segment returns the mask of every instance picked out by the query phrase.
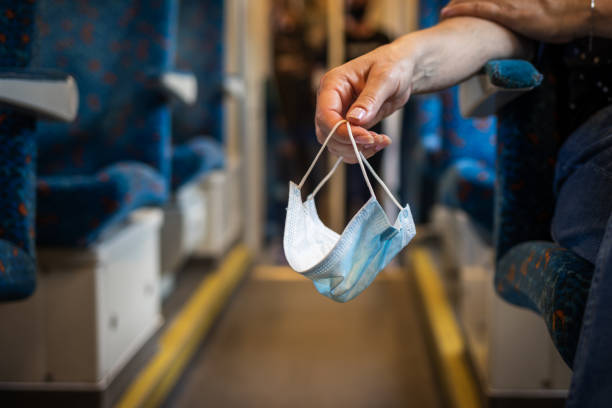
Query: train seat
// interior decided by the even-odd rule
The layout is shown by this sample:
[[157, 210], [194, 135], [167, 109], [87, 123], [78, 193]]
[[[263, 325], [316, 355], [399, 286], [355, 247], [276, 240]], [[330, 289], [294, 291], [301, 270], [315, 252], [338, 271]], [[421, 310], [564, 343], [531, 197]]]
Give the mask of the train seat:
[[[497, 213], [498, 223], [496, 257], [495, 288], [502, 297], [513, 304], [531, 309], [539, 313], [544, 320], [557, 349], [567, 364], [571, 367], [578, 342], [582, 319], [594, 266], [572, 252], [553, 243], [550, 234], [551, 219], [554, 206], [553, 185], [556, 157], [563, 138], [558, 136], [562, 132], [554, 121], [557, 95], [555, 91], [554, 74], [546, 74], [553, 69], [542, 63], [545, 76], [540, 86], [522, 97], [520, 101], [512, 102], [500, 110], [499, 137], [503, 147], [498, 154], [498, 203]], [[535, 68], [524, 70], [524, 78], [534, 77]], [[491, 69], [485, 74], [491, 78]]]
[[224, 1], [201, 2], [192, 0], [187, 0], [180, 3], [178, 42], [176, 64], [179, 69], [193, 72], [198, 82], [198, 95], [193, 105], [176, 110], [173, 114], [173, 140], [174, 144], [173, 165], [173, 180], [172, 187], [174, 191], [198, 176], [211, 170], [223, 168], [224, 162], [222, 142], [224, 142], [224, 121], [223, 98], [225, 73], [224, 30]]
[[[44, 0], [35, 3], [38, 40], [31, 66], [57, 69], [73, 75], [79, 83], [79, 114], [73, 124], [39, 123], [35, 134], [38, 147], [37, 213], [36, 217], [39, 290], [29, 299], [0, 312], [6, 335], [21, 339], [2, 359], [16, 364], [8, 364], [0, 370], [0, 382], [25, 382], [34, 389], [43, 382], [49, 387], [105, 387], [118, 371], [150, 337], [160, 324], [159, 263], [159, 238], [162, 216], [159, 206], [166, 202], [169, 194], [171, 164], [170, 149], [171, 123], [169, 101], [177, 92], [164, 78], [170, 70], [175, 44], [171, 32], [176, 29], [178, 8], [176, 0], [130, 0], [101, 4]], [[17, 363], [30, 360], [30, 355], [43, 356], [30, 365]], [[79, 327], [80, 336], [71, 336], [68, 328]], [[32, 322], [32, 327], [23, 325], [22, 321]]]
[[[226, 157], [227, 141], [225, 106], [228, 83], [226, 71], [225, 24], [225, 2], [219, 0], [204, 2], [193, 0], [183, 0], [180, 4], [177, 58], [176, 64], [179, 69], [191, 71], [195, 76], [198, 84], [198, 97], [192, 105], [178, 109], [173, 113], [173, 180], [172, 187], [176, 197], [203, 195], [206, 223], [196, 231], [189, 227], [189, 213], [185, 207], [180, 211], [184, 220], [184, 234], [191, 235], [190, 240], [185, 237], [182, 252], [197, 256], [216, 257], [222, 255], [236, 238], [238, 230], [234, 224], [240, 224], [239, 183], [240, 164]], [[179, 234], [164, 234], [164, 247], [171, 245], [171, 239]], [[175, 203], [175, 208], [182, 205]]]
[[[490, 61], [479, 78], [468, 79], [467, 90], [462, 90], [462, 110], [469, 115], [489, 114], [498, 110], [498, 134], [495, 224], [495, 270], [486, 271], [480, 279], [481, 287], [477, 294], [473, 291], [461, 301], [462, 319], [466, 323], [468, 339], [478, 337], [471, 321], [481, 320], [481, 331], [487, 332], [488, 361], [480, 367], [492, 390], [504, 390], [520, 398], [520, 388], [526, 393], [547, 383], [547, 390], [539, 389], [539, 397], [563, 398], [567, 393], [571, 374], [569, 369], [572, 365], [591, 277], [593, 266], [570, 251], [553, 243], [550, 234], [550, 225], [554, 200], [552, 187], [556, 155], [560, 144], [554, 119], [556, 96], [552, 78], [544, 77], [527, 61]], [[483, 321], [472, 305], [481, 303], [479, 298], [487, 299], [489, 318]], [[462, 284], [466, 289], [475, 285], [463, 275]], [[526, 387], [514, 387], [514, 392], [508, 387], [521, 380]], [[524, 308], [534, 310], [541, 318], [534, 322], [535, 315]], [[508, 374], [508, 367], [516, 368], [514, 376]], [[504, 361], [505, 371], [494, 369], [501, 366]]]
[[[35, 5], [31, 2], [16, 3], [9, 1], [0, 1], [0, 29], [3, 39], [0, 49], [0, 97], [4, 106], [0, 111], [0, 159], [1, 164], [0, 179], [2, 195], [0, 199], [0, 283], [0, 301], [17, 300], [27, 297], [34, 291], [36, 283], [35, 224], [35, 177], [36, 144], [35, 137], [36, 117], [55, 120], [70, 121], [75, 117], [77, 95], [76, 86], [72, 77], [55, 72], [34, 71], [31, 67], [32, 47], [36, 33], [34, 21]], [[48, 102], [49, 95], [53, 98], [53, 103]]]
[[53, 4], [42, 2], [39, 12], [39, 27], [42, 45], [35, 57], [35, 63], [69, 71], [79, 82], [81, 98], [77, 120], [72, 125], [46, 124], [38, 128], [39, 158], [38, 162], [39, 180], [37, 188], [39, 200], [37, 222], [39, 231], [38, 244], [71, 247], [86, 247], [92, 244], [109, 228], [125, 220], [134, 209], [148, 205], [161, 205], [167, 200], [170, 175], [170, 112], [167, 99], [158, 86], [164, 73], [170, 69], [171, 56], [174, 46], [170, 34], [176, 23], [170, 1], [157, 1], [149, 7], [137, 1], [127, 1], [99, 8], [91, 5]]

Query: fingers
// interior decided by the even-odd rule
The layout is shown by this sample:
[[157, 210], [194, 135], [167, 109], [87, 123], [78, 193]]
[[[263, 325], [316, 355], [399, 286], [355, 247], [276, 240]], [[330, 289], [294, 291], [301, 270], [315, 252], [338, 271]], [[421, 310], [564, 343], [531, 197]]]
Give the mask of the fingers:
[[[371, 58], [359, 58], [328, 72], [323, 78], [318, 91], [315, 121], [316, 135], [319, 142], [324, 143], [333, 127], [349, 113], [347, 118], [352, 124], [352, 132], [359, 150], [369, 157], [390, 144], [391, 140], [386, 136], [367, 130], [372, 126], [406, 102], [395, 95], [401, 86], [398, 77], [386, 68], [375, 68]], [[330, 151], [335, 154], [343, 157], [346, 162], [355, 164], [356, 160], [354, 149], [349, 138], [347, 127], [343, 125], [339, 127], [327, 145]], [[361, 119], [357, 121], [353, 120], [356, 113]], [[367, 114], [363, 115], [356, 109], [360, 109]], [[409, 92], [403, 92], [406, 100]]]
[[[338, 156], [341, 156], [346, 163], [352, 164], [357, 163], [357, 160], [354, 149], [352, 145], [348, 145], [332, 140], [328, 145], [331, 152]], [[376, 143], [368, 145], [358, 145], [358, 150], [362, 152], [366, 158], [369, 158], [392, 143], [391, 139], [388, 136], [379, 134], [372, 132], [375, 136]]]
[[[347, 109], [351, 102], [354, 96], [354, 91], [353, 86], [348, 76], [353, 68], [347, 67], [348, 64], [328, 72], [322, 79], [318, 92], [315, 118], [315, 122], [317, 129], [317, 135], [319, 142], [323, 143], [329, 132], [337, 122], [343, 119]], [[353, 132], [356, 142], [362, 144], [368, 144], [373, 143], [373, 138], [366, 129], [353, 128]], [[336, 132], [335, 138], [346, 144], [350, 144], [347, 130], [345, 126], [341, 126]]]
[[442, 18], [448, 18], [462, 16], [467, 16], [476, 17], [497, 22], [503, 25], [507, 25], [508, 21], [507, 21], [510, 17], [507, 12], [505, 14], [499, 4], [490, 1], [476, 0], [454, 0], [449, 5], [442, 9], [440, 14]]
[[393, 96], [398, 91], [398, 79], [393, 77], [393, 73], [380, 69], [374, 66], [368, 74], [364, 87], [357, 98], [348, 111], [347, 118], [351, 123], [368, 128], [374, 125], [380, 118], [381, 108], [385, 102]]

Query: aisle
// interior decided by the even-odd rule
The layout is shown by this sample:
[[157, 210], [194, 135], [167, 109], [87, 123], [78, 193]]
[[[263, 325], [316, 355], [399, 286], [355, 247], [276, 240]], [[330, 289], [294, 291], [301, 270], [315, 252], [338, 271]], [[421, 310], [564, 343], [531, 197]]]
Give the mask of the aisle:
[[284, 267], [258, 267], [238, 292], [166, 403], [168, 407], [328, 407], [439, 407], [440, 403], [430, 363], [412, 295], [411, 283], [400, 270], [383, 273], [363, 295], [346, 304], [337, 304], [317, 294], [312, 284]]

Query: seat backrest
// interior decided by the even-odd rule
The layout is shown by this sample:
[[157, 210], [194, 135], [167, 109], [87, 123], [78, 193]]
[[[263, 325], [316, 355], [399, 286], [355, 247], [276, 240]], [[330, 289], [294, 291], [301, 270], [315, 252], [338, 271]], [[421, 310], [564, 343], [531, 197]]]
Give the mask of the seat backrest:
[[128, 0], [105, 2], [54, 0], [40, 0], [38, 24], [41, 44], [34, 56], [36, 66], [59, 69], [74, 76], [79, 86], [80, 99], [78, 119], [72, 124], [43, 124], [38, 131], [39, 153], [39, 171], [43, 174], [89, 174], [115, 161], [134, 160], [149, 164], [169, 179], [170, 135], [170, 113], [165, 100], [159, 93], [153, 92], [151, 84], [159, 74], [171, 68], [174, 56], [176, 41], [177, 7], [176, 0]]
[[[35, 233], [35, 169], [36, 147], [33, 133], [35, 124], [34, 117], [23, 114], [9, 108], [0, 108], [0, 300], [8, 300], [21, 298], [30, 294], [34, 287], [35, 279], [35, 247], [34, 243]], [[0, 70], [25, 69], [29, 66], [34, 32], [35, 3], [27, 1], [0, 0]]]
[[[9, 108], [1, 108], [0, 114], [0, 239], [7, 240], [30, 254], [34, 255], [34, 226], [35, 198], [34, 194], [36, 149], [32, 133], [35, 125], [34, 117], [17, 112]], [[35, 4], [31, 2], [16, 2], [9, 0], [0, 0], [0, 70], [15, 68], [24, 69], [29, 66], [34, 32], [34, 22]]]
[[223, 98], [223, 83], [225, 75], [224, 16], [224, 0], [181, 0], [179, 15], [179, 38], [177, 52], [177, 69], [191, 71], [196, 75], [198, 82], [198, 97], [194, 106], [178, 108], [173, 115], [173, 136], [176, 141], [181, 142], [197, 135], [208, 135], [219, 141], [223, 141], [223, 125], [224, 121]]
[[563, 139], [557, 126], [558, 97], [555, 85], [558, 79], [555, 69], [551, 64], [556, 60], [557, 49], [551, 46], [542, 53], [538, 69], [545, 75], [542, 84], [533, 90], [521, 96], [504, 107], [498, 114], [498, 125], [497, 174], [495, 220], [495, 242], [497, 260], [501, 259], [510, 248], [527, 241], [551, 241], [550, 228], [554, 205], [553, 183], [557, 153]]
[[441, 151], [442, 167], [461, 158], [471, 158], [481, 162], [493, 168], [495, 163], [496, 129], [496, 119], [492, 117], [473, 119], [467, 119], [462, 117], [460, 112], [457, 86], [441, 92], [443, 107], [443, 118], [442, 122], [443, 134]]

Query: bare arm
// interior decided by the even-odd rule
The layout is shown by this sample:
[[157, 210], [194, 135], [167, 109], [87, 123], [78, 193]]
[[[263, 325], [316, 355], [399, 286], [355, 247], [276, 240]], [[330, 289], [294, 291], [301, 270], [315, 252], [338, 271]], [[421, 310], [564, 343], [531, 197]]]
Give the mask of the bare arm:
[[574, 39], [591, 35], [608, 38], [612, 38], [612, 1], [607, 0], [536, 0], [453, 0], [440, 12], [443, 18], [462, 16], [472, 16], [494, 21], [518, 33], [530, 38], [545, 42], [566, 42]]
[[[477, 72], [489, 59], [523, 57], [529, 53], [529, 44], [507, 29], [493, 22], [471, 17], [450, 18], [431, 28], [406, 35], [393, 42], [332, 70], [323, 77], [319, 88], [315, 121], [318, 139], [321, 143], [335, 123], [346, 116], [353, 126], [353, 134], [367, 158], [391, 143], [389, 138], [367, 130], [382, 119], [403, 106], [407, 101], [411, 93], [422, 93], [436, 91], [455, 84]], [[356, 159], [345, 128], [341, 127], [329, 145], [332, 152], [345, 158], [347, 162], [354, 163]]]

